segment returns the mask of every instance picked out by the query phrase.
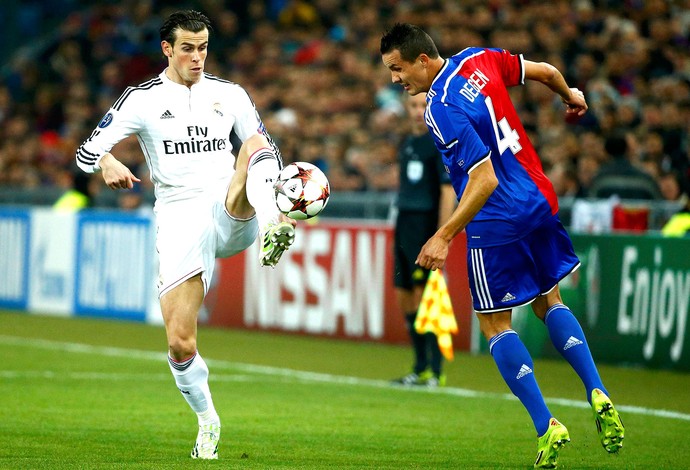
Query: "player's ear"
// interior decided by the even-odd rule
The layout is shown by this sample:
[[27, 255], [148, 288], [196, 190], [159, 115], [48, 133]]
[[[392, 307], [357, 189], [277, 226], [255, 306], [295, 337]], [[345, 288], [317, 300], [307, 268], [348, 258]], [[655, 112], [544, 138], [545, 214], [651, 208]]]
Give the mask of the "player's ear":
[[172, 47], [169, 42], [165, 41], [161, 41], [161, 46], [163, 53], [166, 57], [171, 57], [172, 55]]

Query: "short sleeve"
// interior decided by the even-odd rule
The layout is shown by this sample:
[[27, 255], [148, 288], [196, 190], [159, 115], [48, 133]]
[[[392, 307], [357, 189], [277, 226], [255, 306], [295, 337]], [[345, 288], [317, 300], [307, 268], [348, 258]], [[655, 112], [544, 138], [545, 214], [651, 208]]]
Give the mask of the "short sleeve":
[[512, 54], [508, 51], [503, 49], [489, 49], [489, 56], [494, 60], [498, 67], [499, 72], [506, 87], [510, 87], [524, 84], [524, 67], [522, 54]]

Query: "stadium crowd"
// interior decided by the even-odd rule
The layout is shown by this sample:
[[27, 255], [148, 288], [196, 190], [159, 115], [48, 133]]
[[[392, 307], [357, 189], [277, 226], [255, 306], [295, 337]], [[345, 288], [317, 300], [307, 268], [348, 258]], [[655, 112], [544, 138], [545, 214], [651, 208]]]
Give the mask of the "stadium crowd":
[[[10, 20], [21, 36], [23, 46], [7, 57], [0, 76], [0, 186], [21, 188], [68, 187], [74, 184], [74, 151], [128, 84], [136, 85], [158, 73], [164, 64], [158, 33], [160, 19], [176, 8], [191, 7], [205, 12], [215, 24], [205, 70], [241, 84], [249, 91], [270, 133], [278, 142], [285, 161], [312, 161], [326, 171], [334, 191], [393, 191], [397, 184], [396, 148], [406, 130], [400, 87], [390, 84], [390, 73], [382, 66], [378, 48], [382, 32], [396, 21], [414, 22], [431, 32], [444, 58], [458, 52], [449, 45], [462, 44], [505, 48], [535, 61], [546, 60], [565, 72], [567, 82], [584, 90], [591, 110], [583, 119], [566, 121], [564, 107], [543, 87], [530, 85], [513, 88], [514, 102], [561, 199], [593, 196], [592, 183], [602, 169], [648, 177], [659, 192], [644, 197], [676, 201], [690, 188], [690, 0], [587, 0], [542, 2], [537, 0], [301, 0], [161, 2], [152, 0], [101, 2], [70, 0], [57, 12], [45, 2], [14, 2]], [[118, 155], [146, 182], [146, 168], [136, 140], [127, 140], [118, 149]], [[622, 137], [628, 151], [618, 167], [609, 140]], [[94, 194], [104, 188], [99, 177], [89, 184]]]

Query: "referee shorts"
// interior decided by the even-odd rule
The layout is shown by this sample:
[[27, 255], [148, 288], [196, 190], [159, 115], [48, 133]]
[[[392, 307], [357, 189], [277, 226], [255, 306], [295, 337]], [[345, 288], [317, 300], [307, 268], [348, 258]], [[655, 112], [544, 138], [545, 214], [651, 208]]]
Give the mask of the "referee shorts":
[[232, 256], [248, 248], [256, 239], [258, 232], [258, 224], [255, 217], [245, 220], [234, 219], [226, 211], [224, 201], [205, 200], [203, 197], [190, 200], [183, 200], [156, 205], [157, 240], [156, 245], [159, 256], [159, 278], [158, 283], [159, 297], [191, 277], [201, 273], [205, 295], [208, 291], [215, 266], [215, 259]]
[[414, 264], [422, 247], [438, 228], [438, 214], [434, 211], [400, 211], [396, 221], [394, 240], [394, 287], [410, 290], [415, 286], [425, 284], [430, 271]]
[[536, 297], [548, 293], [565, 277], [579, 267], [580, 263], [574, 251], [572, 243], [565, 229], [556, 215], [546, 221], [539, 227], [521, 239], [505, 245], [468, 249], [467, 256], [469, 283], [475, 311], [481, 313], [489, 313], [507, 310], [531, 303]]

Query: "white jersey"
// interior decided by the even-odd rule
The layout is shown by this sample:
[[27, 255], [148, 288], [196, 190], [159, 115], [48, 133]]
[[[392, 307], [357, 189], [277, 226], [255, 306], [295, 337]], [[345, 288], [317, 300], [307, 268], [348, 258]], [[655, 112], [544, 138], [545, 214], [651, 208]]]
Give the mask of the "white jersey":
[[203, 74], [199, 82], [189, 87], [171, 81], [164, 72], [139, 86], [128, 87], [103, 118], [91, 135], [77, 150], [76, 157], [79, 167], [90, 174], [96, 171], [99, 159], [121, 140], [133, 134], [137, 136], [154, 184], [157, 203], [186, 199], [226, 190], [234, 170], [233, 142], [237, 145], [256, 134], [264, 134], [274, 148], [276, 155], [280, 155], [266, 131], [254, 105], [246, 91], [240, 86], [207, 73]]

